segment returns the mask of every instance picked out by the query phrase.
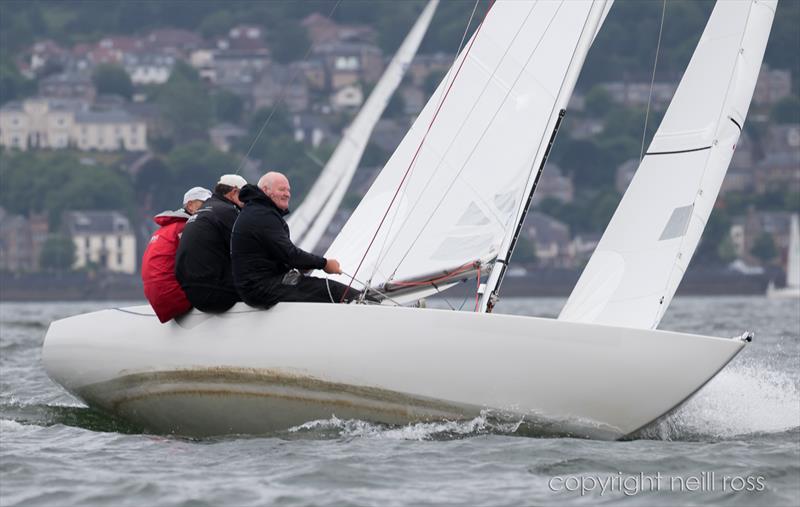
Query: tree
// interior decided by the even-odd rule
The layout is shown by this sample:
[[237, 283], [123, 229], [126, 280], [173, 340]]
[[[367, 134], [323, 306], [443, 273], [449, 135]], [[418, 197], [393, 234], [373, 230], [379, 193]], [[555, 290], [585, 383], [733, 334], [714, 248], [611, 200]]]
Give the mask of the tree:
[[751, 254], [766, 264], [771, 262], [777, 255], [777, 250], [772, 236], [768, 232], [764, 232], [758, 236], [751, 249]]
[[183, 62], [178, 62], [174, 67], [169, 80], [158, 89], [156, 101], [162, 108], [162, 113], [171, 131], [171, 135], [176, 141], [183, 142], [207, 138], [207, 133], [213, 114], [213, 106], [207, 92], [196, 71]]
[[98, 94], [113, 94], [122, 96], [130, 100], [133, 93], [133, 85], [129, 75], [122, 67], [111, 64], [102, 64], [97, 66], [92, 75], [92, 79], [97, 89]]
[[63, 271], [64, 270], [70, 270], [76, 261], [76, 250], [75, 245], [71, 238], [61, 235], [49, 235], [44, 244], [40, 257], [40, 265], [43, 269]]
[[217, 120], [230, 122], [235, 124], [239, 122], [244, 108], [244, 101], [240, 96], [226, 90], [219, 90], [212, 96], [214, 107], [214, 114]]
[[613, 100], [609, 92], [603, 87], [599, 85], [594, 85], [586, 95], [585, 100], [587, 113], [593, 116], [602, 117], [604, 116], [615, 107]]

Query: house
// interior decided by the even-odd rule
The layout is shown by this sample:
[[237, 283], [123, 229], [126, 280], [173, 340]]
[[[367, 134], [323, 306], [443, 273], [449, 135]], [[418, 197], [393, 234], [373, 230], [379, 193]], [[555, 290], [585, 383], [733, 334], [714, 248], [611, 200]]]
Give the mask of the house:
[[123, 59], [123, 67], [129, 75], [133, 84], [138, 85], [163, 84], [168, 80], [175, 64], [175, 57], [166, 54], [141, 52], [142, 53], [130, 53], [125, 55]]
[[665, 109], [670, 102], [677, 88], [677, 83], [653, 83], [651, 97], [651, 86], [649, 82], [611, 82], [601, 84], [615, 102], [629, 106], [646, 107], [649, 100], [654, 109], [661, 110]]
[[570, 233], [568, 225], [540, 212], [534, 212], [528, 214], [525, 220], [524, 230], [527, 236], [533, 243], [538, 261], [542, 266], [561, 267], [569, 264], [570, 242]]
[[169, 28], [155, 29], [147, 35], [144, 40], [147, 48], [151, 51], [156, 51], [163, 55], [167, 55], [177, 58], [187, 58], [194, 51], [202, 47], [203, 43], [203, 38], [194, 32], [181, 29]]
[[353, 41], [374, 43], [377, 39], [377, 33], [371, 27], [362, 25], [342, 25], [338, 24], [329, 17], [323, 15], [315, 11], [301, 21], [301, 25], [306, 31], [308, 36], [312, 43], [312, 46], [317, 46], [339, 41]]
[[112, 272], [135, 273], [136, 269], [136, 240], [129, 220], [117, 211], [74, 211], [65, 213], [62, 221], [65, 231], [74, 242], [76, 249], [76, 261], [73, 267], [77, 269], [94, 265]]
[[46, 214], [33, 214], [29, 217], [9, 214], [0, 206], [0, 270], [5, 271], [17, 272], [38, 270], [42, 249], [47, 237], [49, 228]]
[[292, 72], [284, 65], [273, 64], [268, 72], [263, 73], [251, 89], [251, 96], [252, 106], [254, 110], [267, 107], [272, 108], [277, 102], [282, 102], [286, 107], [288, 111], [294, 113], [308, 110], [310, 103], [310, 97], [309, 88], [303, 76]]
[[38, 90], [40, 96], [47, 97], [75, 99], [81, 99], [89, 102], [93, 101], [96, 96], [96, 89], [90, 75], [85, 72], [67, 71], [60, 73], [51, 75], [44, 78], [39, 81]]
[[757, 105], [772, 105], [784, 98], [791, 95], [791, 72], [787, 69], [770, 69], [768, 65], [763, 63], [756, 84], [753, 96], [753, 102]]
[[359, 82], [372, 83], [377, 81], [383, 73], [384, 67], [383, 56], [381, 50], [373, 44], [348, 42], [335, 42], [316, 46], [313, 53], [324, 62], [328, 77], [328, 85], [335, 91]]
[[61, 149], [74, 146], [81, 150], [113, 151], [118, 150], [138, 151], [147, 149], [147, 128], [145, 123], [122, 109], [100, 110], [92, 110], [87, 102], [74, 100], [43, 98], [26, 99], [22, 102], [11, 102], [0, 108], [0, 145], [21, 150], [44, 148]]
[[294, 141], [307, 143], [316, 148], [320, 146], [323, 142], [331, 140], [334, 136], [329, 125], [322, 116], [314, 114], [294, 114], [292, 120]]
[[433, 54], [417, 54], [412, 61], [407, 70], [407, 74], [412, 83], [416, 86], [424, 86], [429, 75], [434, 74], [439, 75], [443, 75], [448, 71], [454, 60], [455, 56], [443, 53], [437, 53]]
[[212, 143], [216, 148], [223, 152], [229, 152], [234, 141], [246, 136], [247, 132], [245, 129], [229, 123], [220, 123], [209, 129], [209, 136]]
[[551, 162], [543, 173], [536, 187], [536, 192], [534, 193], [533, 204], [534, 206], [549, 198], [555, 199], [564, 203], [569, 203], [573, 201], [574, 197], [574, 186], [571, 179], [564, 176], [560, 167]]
[[360, 107], [364, 100], [364, 96], [361, 87], [357, 85], [350, 85], [337, 90], [331, 97], [331, 105], [333, 109], [337, 111], [348, 110], [353, 110]]
[[737, 256], [749, 263], [758, 265], [760, 261], [752, 256], [751, 251], [759, 237], [765, 233], [771, 236], [778, 251], [783, 252], [788, 251], [791, 218], [792, 212], [787, 211], [765, 212], [760, 212], [751, 207], [745, 216], [736, 217], [733, 221], [729, 234]]

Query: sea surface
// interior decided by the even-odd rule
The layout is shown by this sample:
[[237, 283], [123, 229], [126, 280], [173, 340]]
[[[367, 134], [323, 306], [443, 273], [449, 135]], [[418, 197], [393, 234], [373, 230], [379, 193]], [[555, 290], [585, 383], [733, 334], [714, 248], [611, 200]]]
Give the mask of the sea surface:
[[[763, 297], [681, 298], [675, 299], [660, 328], [725, 337], [755, 330], [756, 338], [735, 360], [672, 416], [624, 441], [608, 442], [569, 438], [534, 438], [517, 434], [517, 424], [484, 416], [465, 422], [420, 423], [397, 428], [332, 417], [260, 437], [193, 439], [148, 434], [124, 422], [87, 408], [49, 380], [41, 364], [41, 344], [51, 320], [98, 309], [125, 305], [121, 302], [0, 304], [0, 506], [27, 505], [133, 506], [394, 505], [687, 505], [800, 506], [800, 301], [770, 301]], [[496, 312], [554, 317], [564, 303], [564, 299], [510, 299], [501, 301]]]

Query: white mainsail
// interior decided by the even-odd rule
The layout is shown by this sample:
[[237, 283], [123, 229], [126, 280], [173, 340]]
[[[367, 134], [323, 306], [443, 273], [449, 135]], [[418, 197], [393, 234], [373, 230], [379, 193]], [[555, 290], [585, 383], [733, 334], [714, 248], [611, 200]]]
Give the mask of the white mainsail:
[[610, 223], [559, 317], [563, 320], [648, 329], [656, 329], [670, 302], [696, 248], [714, 204], [740, 134], [753, 93], [778, 0], [718, 1], [684, 76], [643, 160]]
[[528, 194], [527, 182], [545, 157], [547, 145], [590, 45], [611, 3], [606, 1], [566, 0], [559, 2], [497, 1], [493, 6], [362, 201], [325, 255], [339, 260], [346, 274], [337, 278], [343, 283], [352, 283], [356, 289], [364, 288], [360, 280], [374, 288], [409, 284], [417, 288], [415, 298], [448, 282], [474, 274], [497, 258], [515, 225]]
[[786, 281], [787, 288], [800, 289], [800, 216], [796, 213], [791, 216], [790, 235], [790, 240], [788, 250]]
[[414, 57], [431, 21], [439, 0], [430, 0], [389, 64], [367, 100], [349, 127], [344, 132], [341, 140], [303, 202], [287, 219], [294, 242], [302, 249], [312, 251], [327, 228], [342, 200], [357, 168], [372, 132]]

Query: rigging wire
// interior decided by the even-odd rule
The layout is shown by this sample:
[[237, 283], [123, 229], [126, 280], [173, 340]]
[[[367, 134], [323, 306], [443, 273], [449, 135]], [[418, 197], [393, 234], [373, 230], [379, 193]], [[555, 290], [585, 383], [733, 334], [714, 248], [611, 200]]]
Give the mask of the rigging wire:
[[[452, 69], [459, 57], [465, 42], [480, 0], [475, 0], [475, 2], [458, 47], [455, 53], [450, 69]], [[386, 248], [389, 235], [387, 234], [382, 244], [377, 256], [378, 262], [376, 262], [375, 267], [369, 278], [370, 284], [372, 279], [377, 271], [380, 260]], [[442, 89], [438, 101], [440, 105], [442, 101], [449, 84], [448, 82]], [[391, 231], [393, 229], [397, 213], [395, 212], [389, 224], [388, 230]], [[449, 69], [445, 76], [445, 80], [450, 77], [450, 71]]]
[[[284, 101], [289, 89], [292, 87], [300, 72], [300, 65], [298, 65], [288, 84], [283, 87], [279, 96], [275, 102], [268, 116], [262, 124], [257, 134], [249, 146], [248, 150], [243, 156], [234, 174], [239, 174], [243, 168], [250, 154], [266, 128], [271, 121], [278, 108]], [[331, 19], [342, 0], [337, 0], [326, 18]], [[302, 64], [307, 61], [314, 47], [313, 43], [311, 43], [302, 60]]]
[[665, 16], [666, 0], [663, 0], [662, 12], [655, 56], [647, 105], [642, 138], [640, 154], [640, 164], [643, 159], [645, 143], [650, 109], [658, 60], [660, 50]]
[[[354, 277], [360, 269], [364, 261], [391, 209], [422, 148], [427, 137], [453, 85], [465, 62], [483, 24], [482, 22], [477, 28], [475, 34], [466, 49], [460, 65], [456, 71], [450, 84], [443, 96], [441, 102], [437, 108], [417, 149], [414, 154], [408, 167], [401, 180], [388, 206], [386, 211], [380, 221], [377, 228], [360, 261], [349, 284], [342, 297], [342, 301], [345, 298], [355, 279]], [[484, 21], [494, 3], [493, 0], [484, 16]]]

